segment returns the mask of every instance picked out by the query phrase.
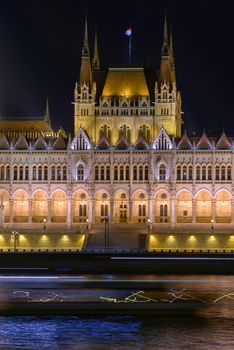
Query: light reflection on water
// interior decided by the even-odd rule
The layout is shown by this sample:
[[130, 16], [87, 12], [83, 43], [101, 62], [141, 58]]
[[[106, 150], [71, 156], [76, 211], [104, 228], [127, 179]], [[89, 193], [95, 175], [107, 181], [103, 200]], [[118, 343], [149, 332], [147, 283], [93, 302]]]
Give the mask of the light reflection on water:
[[[234, 339], [233, 335], [234, 325], [234, 299], [226, 298], [217, 303], [209, 303], [209, 306], [203, 309], [195, 316], [184, 317], [160, 316], [95, 316], [95, 309], [92, 317], [65, 316], [41, 317], [22, 316], [0, 317], [0, 350], [24, 349], [31, 350], [40, 350], [44, 349], [55, 350], [107, 350], [144, 349], [149, 350], [153, 349], [168, 350], [186, 349], [199, 350], [229, 350], [234, 349]], [[224, 293], [234, 293], [234, 276], [162, 276], [156, 279], [161, 280], [159, 287], [152, 291], [148, 291], [145, 293], [155, 293], [157, 298], [162, 288], [162, 293], [168, 293], [170, 288], [189, 291], [197, 297], [204, 297], [208, 300], [213, 300]], [[110, 296], [115, 294], [119, 297], [125, 296], [126, 291], [116, 290], [97, 290], [93, 289], [85, 290], [69, 289], [65, 291], [60, 289], [56, 292], [65, 293], [66, 297], [73, 299], [75, 295], [79, 300], [97, 298], [101, 295]], [[3, 289], [4, 293], [13, 296], [14, 289]], [[43, 289], [40, 293], [48, 293], [48, 289]], [[39, 293], [37, 288], [30, 293]], [[25, 297], [17, 294], [17, 299]], [[157, 276], [148, 276], [153, 279]]]
[[70, 317], [51, 317], [47, 318], [27, 317], [0, 317], [0, 348], [5, 350], [16, 349], [38, 350], [45, 349], [56, 350], [60, 349], [64, 350], [87, 349], [91, 350], [100, 349], [152, 349], [169, 350], [174, 349], [213, 350], [230, 350], [234, 348], [233, 330], [234, 320], [226, 318], [220, 319], [190, 318], [170, 318], [124, 317], [107, 317], [92, 318]]

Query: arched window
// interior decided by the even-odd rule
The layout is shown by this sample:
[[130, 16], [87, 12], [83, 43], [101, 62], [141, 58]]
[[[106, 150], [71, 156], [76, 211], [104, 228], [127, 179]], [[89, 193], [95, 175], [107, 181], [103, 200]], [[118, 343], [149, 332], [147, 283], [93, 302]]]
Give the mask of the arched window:
[[182, 178], [183, 180], [187, 180], [187, 169], [186, 165], [183, 165], [182, 170]]
[[4, 180], [4, 167], [5, 166], [1, 165], [0, 170], [0, 179], [3, 180]]
[[200, 166], [198, 166], [200, 165], [196, 166], [196, 180], [200, 180], [201, 179], [200, 176]]
[[52, 166], [51, 169], [51, 180], [55, 180], [55, 166]]
[[189, 165], [188, 170], [188, 180], [190, 180], [191, 182], [192, 178], [192, 167], [193, 166]]
[[144, 168], [144, 180], [148, 181], [148, 166], [147, 164]]
[[124, 166], [122, 165], [120, 165], [120, 180], [124, 180]]
[[14, 166], [13, 180], [17, 180], [18, 176], [17, 166]]
[[57, 166], [57, 180], [61, 180], [62, 179], [61, 166], [59, 166], [61, 165]]
[[106, 180], [110, 180], [110, 167], [108, 164], [106, 167]]
[[207, 171], [207, 176], [208, 174], [207, 179], [207, 180], [211, 181], [212, 179], [212, 167], [213, 166], [209, 165]]
[[164, 164], [161, 164], [159, 168], [159, 180], [161, 181], [165, 181], [166, 179], [166, 168]]
[[177, 180], [181, 180], [181, 166], [179, 166], [181, 165], [177, 166]]
[[220, 178], [220, 167], [217, 165], [215, 168], [215, 180], [219, 180]]
[[140, 165], [138, 171], [139, 169], [139, 176], [138, 178], [141, 182], [143, 179], [143, 167], [144, 166]]
[[124, 124], [124, 125], [121, 126], [119, 131], [124, 134], [126, 139], [129, 144], [130, 144], [130, 128], [129, 126]]
[[30, 166], [26, 165], [24, 171], [25, 171], [24, 175], [25, 173], [24, 178], [24, 179], [28, 181], [29, 179], [29, 167]]
[[99, 167], [97, 164], [95, 167], [95, 180], [99, 180]]
[[134, 165], [133, 168], [133, 180], [135, 180], [136, 182], [137, 178], [137, 165]]
[[129, 180], [129, 165], [126, 165], [125, 168], [125, 180]]
[[37, 170], [35, 164], [32, 169], [32, 180], [36, 180], [37, 178]]
[[225, 179], [225, 168], [224, 164], [221, 168], [221, 180], [224, 181]]
[[206, 180], [206, 167], [204, 164], [202, 167], [202, 180]]
[[100, 180], [105, 180], [105, 168], [103, 164], [100, 168]]
[[67, 180], [67, 167], [65, 164], [63, 167], [63, 180]]
[[19, 180], [21, 180], [22, 182], [23, 178], [23, 166], [21, 166], [23, 165], [19, 166]]
[[38, 168], [38, 180], [42, 180], [42, 167], [41, 164]]
[[79, 164], [77, 168], [77, 180], [79, 181], [83, 181], [84, 179], [84, 166], [81, 164]]
[[6, 180], [10, 180], [10, 167], [8, 164], [6, 167]]
[[118, 167], [116, 164], [114, 167], [114, 180], [118, 180]]
[[44, 173], [43, 178], [46, 182], [48, 179], [48, 167], [46, 164], [44, 167]]
[[230, 181], [232, 179], [231, 174], [231, 167], [229, 164], [227, 167], [227, 180]]

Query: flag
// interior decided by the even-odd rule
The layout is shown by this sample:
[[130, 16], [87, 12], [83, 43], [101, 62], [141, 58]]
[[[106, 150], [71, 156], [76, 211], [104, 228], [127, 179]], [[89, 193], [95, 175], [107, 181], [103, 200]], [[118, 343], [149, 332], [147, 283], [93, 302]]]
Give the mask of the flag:
[[130, 27], [125, 31], [125, 35], [129, 36], [129, 38], [132, 34], [132, 28]]

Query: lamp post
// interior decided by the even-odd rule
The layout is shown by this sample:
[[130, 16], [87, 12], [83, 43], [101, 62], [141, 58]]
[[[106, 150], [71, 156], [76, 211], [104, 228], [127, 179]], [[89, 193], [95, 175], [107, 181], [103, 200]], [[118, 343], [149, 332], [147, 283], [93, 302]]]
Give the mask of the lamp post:
[[87, 233], [89, 230], [89, 219], [87, 217], [86, 222], [87, 226], [86, 227]]
[[215, 229], [214, 228], [214, 221], [212, 217], [211, 222], [211, 230]]
[[46, 227], [46, 218], [44, 218], [43, 221], [43, 228], [45, 231]]
[[11, 234], [11, 238], [13, 239], [14, 245], [14, 251], [16, 251], [17, 247], [17, 241], [19, 233], [16, 231], [12, 231]]
[[105, 251], [105, 253], [108, 247], [109, 249], [109, 218], [107, 213], [104, 218], [105, 228]]

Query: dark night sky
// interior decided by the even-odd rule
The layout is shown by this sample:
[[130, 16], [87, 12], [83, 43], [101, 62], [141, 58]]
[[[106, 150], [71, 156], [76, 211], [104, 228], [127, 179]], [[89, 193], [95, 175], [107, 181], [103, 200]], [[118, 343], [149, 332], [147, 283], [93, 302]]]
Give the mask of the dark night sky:
[[86, 8], [88, 13], [90, 43], [92, 44], [95, 25], [98, 30], [100, 59], [103, 66], [119, 63], [123, 65], [126, 59], [127, 37], [123, 34], [131, 20], [134, 32], [133, 42], [135, 63], [159, 67], [163, 32], [164, 11], [167, 7], [168, 23], [172, 23], [174, 38], [174, 48], [178, 88], [181, 89], [185, 126], [190, 133], [194, 130], [200, 133], [203, 128], [220, 130], [225, 129], [228, 135], [234, 135], [234, 97], [233, 90], [234, 66], [233, 61], [234, 49], [233, 9], [229, 0], [216, 3], [212, 1], [143, 1], [138, 4], [134, 1], [103, 1], [87, 2], [77, 0], [51, 1], [38, 0], [29, 1], [10, 0], [1, 2], [0, 11], [0, 110], [2, 115], [39, 115], [43, 113], [46, 95], [49, 97], [53, 125], [56, 129], [61, 125], [68, 130], [73, 128], [73, 108], [72, 104], [74, 84], [79, 76], [81, 49], [83, 37], [84, 16]]

